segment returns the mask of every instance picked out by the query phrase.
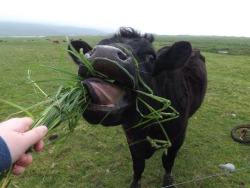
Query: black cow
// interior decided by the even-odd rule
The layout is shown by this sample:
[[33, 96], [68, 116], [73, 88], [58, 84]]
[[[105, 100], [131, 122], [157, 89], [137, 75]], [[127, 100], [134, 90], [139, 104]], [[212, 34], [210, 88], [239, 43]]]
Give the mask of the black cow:
[[[184, 141], [186, 131], [188, 122], [188, 118], [192, 116], [200, 106], [203, 100], [206, 91], [207, 81], [205, 63], [205, 59], [197, 50], [193, 50], [189, 42], [182, 41], [174, 43], [172, 46], [161, 48], [157, 53], [152, 45], [155, 37], [151, 34], [146, 34], [142, 35], [138, 32], [131, 28], [120, 28], [119, 32], [108, 38], [101, 41], [98, 45], [93, 48], [84, 41], [72, 41], [71, 44], [77, 52], [82, 51], [87, 59], [93, 63], [93, 67], [95, 71], [107, 76], [107, 79], [91, 76], [88, 72], [86, 68], [78, 57], [69, 51], [69, 52], [74, 61], [78, 64], [79, 68], [78, 74], [86, 79], [83, 81], [83, 85], [88, 88], [89, 92], [92, 97], [92, 101], [82, 116], [91, 124], [101, 124], [105, 126], [114, 126], [122, 124], [129, 146], [133, 162], [134, 177], [130, 187], [136, 188], [141, 186], [140, 180], [145, 167], [145, 159], [149, 159], [156, 150], [150, 143], [148, 138], [162, 140], [166, 140], [166, 136], [162, 128], [166, 131], [172, 144], [162, 156], [162, 162], [165, 172], [163, 186], [168, 186], [173, 184], [173, 180], [171, 173], [175, 158]], [[179, 113], [179, 117], [165, 122], [160, 126], [156, 120], [152, 120], [140, 126], [135, 127], [142, 118], [142, 114], [148, 114], [148, 110], [142, 102], [135, 101], [138, 96], [156, 109], [161, 108], [161, 104], [150, 98], [133, 91], [137, 89], [148, 93], [148, 91], [140, 78], [153, 90], [153, 94], [170, 100], [172, 105]], [[167, 108], [165, 112], [171, 112]], [[111, 82], [106, 80], [113, 80]]]

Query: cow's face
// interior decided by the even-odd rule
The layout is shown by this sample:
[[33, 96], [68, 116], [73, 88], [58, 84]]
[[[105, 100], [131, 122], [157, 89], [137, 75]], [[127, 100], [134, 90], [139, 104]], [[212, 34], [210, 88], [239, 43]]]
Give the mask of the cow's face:
[[[180, 67], [189, 55], [191, 55], [186, 53], [191, 53], [191, 47], [185, 43], [176, 47], [167, 48], [160, 51], [158, 56], [151, 43], [152, 43], [154, 39], [153, 35], [141, 35], [130, 28], [122, 28], [119, 33], [110, 38], [102, 40], [98, 45], [93, 48], [83, 41], [74, 41], [70, 43], [78, 52], [82, 49], [83, 52], [88, 60], [92, 62], [93, 69], [102, 77], [90, 75], [87, 69], [75, 55], [71, 53], [70, 54], [73, 59], [79, 66], [79, 75], [86, 78], [83, 82], [92, 97], [91, 103], [83, 114], [83, 116], [89, 123], [96, 124], [100, 123], [107, 126], [118, 125], [123, 123], [124, 118], [130, 118], [123, 116], [135, 107], [136, 92], [133, 92], [133, 89], [137, 89], [144, 90], [144, 87], [139, 78], [140, 76], [144, 82], [149, 85], [153, 76], [156, 76], [165, 70]], [[181, 52], [181, 58], [176, 58], [174, 54], [179, 50], [188, 47], [188, 52]]]

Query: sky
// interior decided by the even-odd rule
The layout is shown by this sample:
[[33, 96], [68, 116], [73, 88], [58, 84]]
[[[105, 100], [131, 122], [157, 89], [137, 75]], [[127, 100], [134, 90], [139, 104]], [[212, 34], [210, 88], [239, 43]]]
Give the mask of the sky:
[[13, 21], [39, 23], [53, 24], [65, 26], [72, 26], [96, 28], [116, 31], [121, 26], [132, 27], [144, 33], [149, 33], [169, 35], [205, 35], [250, 37], [250, 0], [122, 0], [58, 0], [2, 0], [0, 3], [0, 21]]

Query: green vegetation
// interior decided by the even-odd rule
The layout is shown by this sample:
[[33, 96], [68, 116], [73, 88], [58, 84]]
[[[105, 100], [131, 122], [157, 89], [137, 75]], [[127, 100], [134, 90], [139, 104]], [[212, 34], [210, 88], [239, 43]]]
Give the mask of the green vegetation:
[[170, 45], [174, 42], [184, 40], [188, 41], [192, 41], [193, 48], [198, 49], [204, 52], [220, 53], [224, 54], [241, 55], [250, 55], [250, 38], [242, 37], [218, 37], [190, 36], [158, 36], [156, 40], [156, 47], [160, 48], [164, 46], [165, 45]]
[[[249, 79], [250, 65], [250, 38], [213, 37], [159, 36], [154, 44], [157, 49], [166, 45], [171, 45], [174, 41], [183, 40], [191, 41], [194, 48], [201, 49], [206, 61], [208, 76], [208, 87], [206, 96], [203, 104], [199, 111], [190, 119], [186, 140], [177, 157], [173, 171], [175, 182], [179, 183], [224, 172], [218, 165], [229, 162], [234, 164], [237, 169], [250, 166], [249, 144], [241, 144], [233, 141], [229, 134], [232, 128], [240, 124], [249, 124], [249, 109], [250, 83]], [[56, 134], [61, 135], [65, 130], [58, 130], [45, 138], [46, 146], [43, 152], [39, 154], [34, 154], [34, 163], [27, 169], [25, 174], [19, 177], [12, 177], [12, 187], [94, 187], [128, 187], [132, 177], [132, 165], [129, 151], [123, 131], [120, 126], [108, 128], [100, 126], [94, 126], [87, 124], [84, 120], [80, 120], [74, 132], [64, 139], [55, 141], [49, 140], [50, 136]], [[1, 81], [0, 90], [1, 98], [25, 107], [31, 106], [42, 100], [44, 96], [35, 90], [32, 84], [28, 84], [27, 73], [28, 69], [32, 70], [32, 80], [52, 80], [61, 77], [60, 73], [39, 65], [48, 65], [62, 68], [77, 73], [77, 67], [66, 53], [67, 44], [63, 41], [65, 37], [54, 37], [49, 40], [42, 38], [0, 38], [0, 46], [0, 77]], [[250, 186], [250, 168], [229, 174], [220, 175], [210, 178], [185, 184], [178, 187], [231, 187]], [[146, 164], [146, 168], [141, 181], [144, 188], [160, 187], [164, 172], [161, 162], [161, 152], [158, 151]], [[17, 110], [0, 102], [0, 122], [9, 117], [23, 116], [25, 114], [16, 114]], [[38, 85], [49, 94], [53, 93], [59, 88], [60, 82], [42, 82]], [[102, 37], [77, 37], [87, 41], [94, 46]], [[60, 44], [51, 43], [53, 39], [60, 40]], [[216, 53], [227, 49], [227, 54]], [[237, 117], [231, 117], [232, 112]]]

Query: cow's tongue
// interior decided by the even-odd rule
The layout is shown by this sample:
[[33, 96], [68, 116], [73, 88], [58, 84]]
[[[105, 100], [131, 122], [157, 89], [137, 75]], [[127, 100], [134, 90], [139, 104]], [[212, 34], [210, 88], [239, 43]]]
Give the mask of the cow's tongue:
[[92, 103], [99, 105], [103, 105], [113, 107], [111, 106], [115, 106], [116, 103], [123, 99], [126, 93], [122, 88], [116, 85], [103, 80], [98, 78], [89, 78], [85, 80], [84, 79], [84, 83], [87, 87], [92, 98]]

